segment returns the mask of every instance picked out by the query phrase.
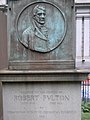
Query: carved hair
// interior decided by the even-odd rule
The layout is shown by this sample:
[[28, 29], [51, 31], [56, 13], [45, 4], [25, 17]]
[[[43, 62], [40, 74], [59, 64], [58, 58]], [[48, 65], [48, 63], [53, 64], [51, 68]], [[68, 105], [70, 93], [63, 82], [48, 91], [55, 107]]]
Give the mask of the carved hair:
[[37, 10], [41, 10], [45, 12], [46, 12], [46, 8], [45, 5], [40, 4], [39, 6], [39, 4], [35, 6], [33, 10], [34, 17], [37, 13], [39, 11]]

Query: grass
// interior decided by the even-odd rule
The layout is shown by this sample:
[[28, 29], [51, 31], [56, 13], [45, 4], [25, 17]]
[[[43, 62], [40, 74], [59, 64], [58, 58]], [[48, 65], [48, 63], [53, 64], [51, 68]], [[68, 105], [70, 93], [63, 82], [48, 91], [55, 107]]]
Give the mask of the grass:
[[80, 120], [90, 120], [90, 113], [86, 113], [82, 112], [81, 116], [82, 114], [82, 119]]
[[82, 102], [82, 114], [81, 112], [82, 119], [80, 120], [90, 120], [90, 102], [85, 102], [87, 103]]

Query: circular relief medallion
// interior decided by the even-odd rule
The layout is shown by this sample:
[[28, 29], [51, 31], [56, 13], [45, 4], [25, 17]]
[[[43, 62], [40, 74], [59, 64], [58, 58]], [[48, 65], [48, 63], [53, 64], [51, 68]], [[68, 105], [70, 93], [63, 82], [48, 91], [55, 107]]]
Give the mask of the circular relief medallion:
[[20, 13], [19, 14], [17, 18], [17, 24], [16, 22], [17, 32], [18, 40], [20, 41], [23, 46], [31, 50], [44, 53], [53, 50], [60, 45], [64, 38], [66, 33], [66, 20], [65, 15], [59, 7], [54, 4], [50, 2], [33, 2], [24, 7]]

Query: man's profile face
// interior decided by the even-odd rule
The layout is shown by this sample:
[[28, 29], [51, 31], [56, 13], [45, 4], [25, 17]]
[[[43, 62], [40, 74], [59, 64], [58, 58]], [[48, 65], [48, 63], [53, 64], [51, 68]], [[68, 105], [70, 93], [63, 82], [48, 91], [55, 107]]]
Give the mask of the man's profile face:
[[35, 19], [39, 24], [44, 25], [45, 23], [46, 11], [42, 9], [37, 9], [35, 16]]

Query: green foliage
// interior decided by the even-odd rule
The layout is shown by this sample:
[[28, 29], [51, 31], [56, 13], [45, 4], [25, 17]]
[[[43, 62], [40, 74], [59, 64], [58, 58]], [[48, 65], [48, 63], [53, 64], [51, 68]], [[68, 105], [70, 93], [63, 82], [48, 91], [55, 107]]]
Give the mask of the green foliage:
[[87, 103], [82, 102], [81, 109], [82, 107], [82, 114], [81, 112], [82, 119], [80, 120], [90, 120], [90, 102], [85, 102]]
[[90, 120], [90, 113], [86, 112], [87, 113], [82, 112], [81, 116], [82, 116], [81, 120]]
[[85, 102], [87, 103], [82, 102], [81, 109], [82, 107], [82, 112], [86, 113], [84, 112], [90, 112], [90, 102]]

